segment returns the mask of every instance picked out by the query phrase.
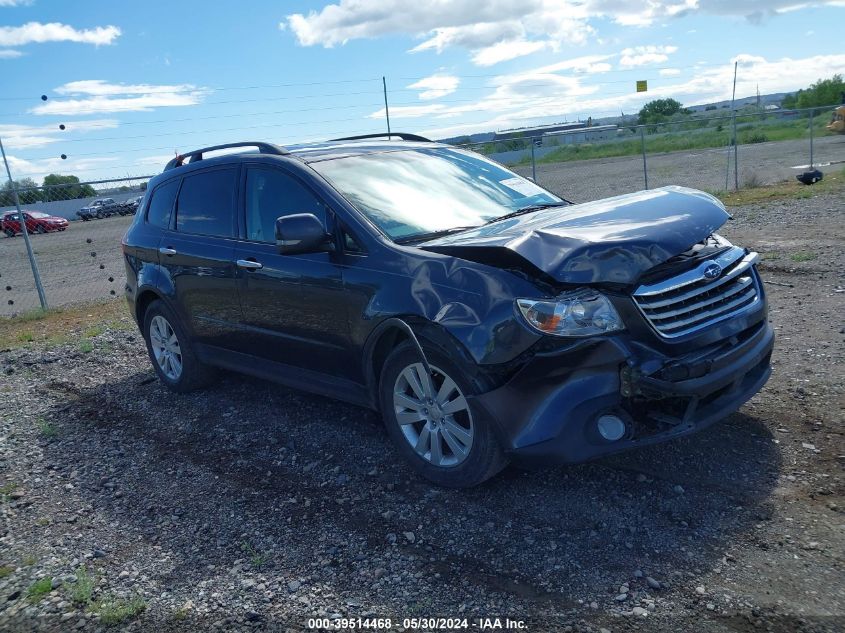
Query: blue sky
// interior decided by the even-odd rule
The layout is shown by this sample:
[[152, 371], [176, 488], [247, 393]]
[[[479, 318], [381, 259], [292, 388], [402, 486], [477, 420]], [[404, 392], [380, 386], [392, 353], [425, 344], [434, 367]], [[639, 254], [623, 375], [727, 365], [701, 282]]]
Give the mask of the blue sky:
[[[635, 111], [647, 100], [671, 96], [688, 105], [729, 98], [734, 59], [740, 60], [737, 96], [793, 90], [845, 69], [845, 51], [842, 47], [845, 0], [473, 0], [360, 0], [203, 2], [196, 0], [129, 2], [100, 1], [0, 0], [0, 67], [4, 89], [0, 95], [0, 130], [15, 176], [40, 179], [49, 172], [74, 173], [84, 180], [156, 173], [176, 150], [245, 139], [286, 143], [385, 130], [381, 77], [387, 78], [392, 128], [438, 137]], [[635, 80], [649, 81], [649, 93], [636, 94]]]

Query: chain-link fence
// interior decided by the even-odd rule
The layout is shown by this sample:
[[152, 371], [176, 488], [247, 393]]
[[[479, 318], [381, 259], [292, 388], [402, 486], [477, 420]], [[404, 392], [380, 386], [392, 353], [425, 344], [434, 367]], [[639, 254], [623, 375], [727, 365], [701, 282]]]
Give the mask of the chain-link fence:
[[[75, 182], [17, 190], [25, 223], [20, 222], [14, 202], [14, 194], [8, 187], [0, 191], [0, 216], [5, 239], [0, 240], [0, 315], [7, 316], [24, 313], [42, 307], [26, 243], [28, 239], [40, 276], [47, 307], [59, 307], [78, 302], [85, 302], [122, 296], [125, 275], [120, 242], [145, 191], [148, 178], [125, 179], [84, 183]], [[27, 235], [22, 232], [25, 224]]]
[[536, 135], [514, 131], [499, 133], [488, 142], [460, 145], [487, 155], [568, 199], [578, 202], [672, 184], [692, 187], [714, 193], [792, 180], [813, 165], [825, 171], [841, 171], [845, 164], [845, 136], [827, 130], [834, 106], [809, 110], [738, 111], [735, 116], [724, 111], [706, 111], [680, 121], [646, 125], [629, 124], [582, 127]]
[[[461, 145], [490, 156], [569, 200], [580, 202], [670, 184], [683, 185], [715, 193], [790, 180], [809, 169], [811, 163], [829, 175], [841, 173], [845, 165], [845, 135], [828, 131], [832, 107], [798, 111], [739, 111], [734, 115], [723, 110], [703, 112], [680, 121], [642, 126], [636, 124], [579, 126], [538, 135], [523, 134], [518, 131], [499, 133], [486, 143]], [[119, 243], [144, 192], [149, 177], [83, 183], [71, 182], [18, 190], [36, 263], [39, 268], [48, 307], [122, 296], [125, 272]], [[16, 237], [0, 240], [0, 316], [20, 314], [41, 306], [25, 242], [16, 213], [3, 221], [4, 231]], [[0, 190], [0, 214], [15, 210], [13, 194], [8, 187]], [[44, 216], [57, 216], [69, 222], [49, 222]]]

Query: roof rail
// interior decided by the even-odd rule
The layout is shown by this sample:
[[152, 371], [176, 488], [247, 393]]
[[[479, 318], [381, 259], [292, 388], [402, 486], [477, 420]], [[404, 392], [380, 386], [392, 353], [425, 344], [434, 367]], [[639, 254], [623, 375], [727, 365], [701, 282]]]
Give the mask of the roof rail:
[[185, 159], [190, 163], [203, 160], [203, 154], [212, 151], [237, 147], [256, 147], [261, 154], [282, 155], [290, 154], [285, 148], [270, 143], [262, 142], [235, 142], [202, 148], [183, 154], [178, 154], [166, 164], [164, 171], [184, 165]]
[[340, 138], [330, 139], [330, 141], [360, 140], [374, 138], [382, 138], [386, 137], [389, 139], [392, 137], [396, 137], [406, 141], [429, 142], [433, 142], [432, 140], [415, 134], [396, 132], [392, 132], [390, 133], [381, 133], [360, 135]]

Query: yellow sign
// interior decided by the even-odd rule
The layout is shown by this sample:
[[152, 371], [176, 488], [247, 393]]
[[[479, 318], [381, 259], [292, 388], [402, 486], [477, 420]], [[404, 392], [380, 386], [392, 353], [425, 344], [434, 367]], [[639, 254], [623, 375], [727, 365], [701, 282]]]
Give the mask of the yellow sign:
[[636, 82], [636, 91], [639, 92], [646, 92], [648, 88], [647, 87], [647, 81], [645, 80], [639, 80], [637, 81]]

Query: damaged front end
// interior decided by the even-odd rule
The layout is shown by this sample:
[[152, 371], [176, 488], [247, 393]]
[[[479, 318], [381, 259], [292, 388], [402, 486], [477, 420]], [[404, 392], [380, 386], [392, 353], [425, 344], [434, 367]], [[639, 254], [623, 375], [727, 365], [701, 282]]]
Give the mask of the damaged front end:
[[774, 337], [768, 319], [764, 292], [755, 268], [756, 254], [731, 245], [719, 236], [712, 236], [639, 276], [644, 281], [632, 289], [605, 290], [625, 325], [625, 330], [610, 335], [542, 341], [505, 384], [475, 398], [478, 407], [498, 422], [502, 440], [514, 456], [536, 464], [546, 462], [577, 462], [683, 435], [707, 426], [732, 413], [762, 388], [770, 374], [770, 360]]

